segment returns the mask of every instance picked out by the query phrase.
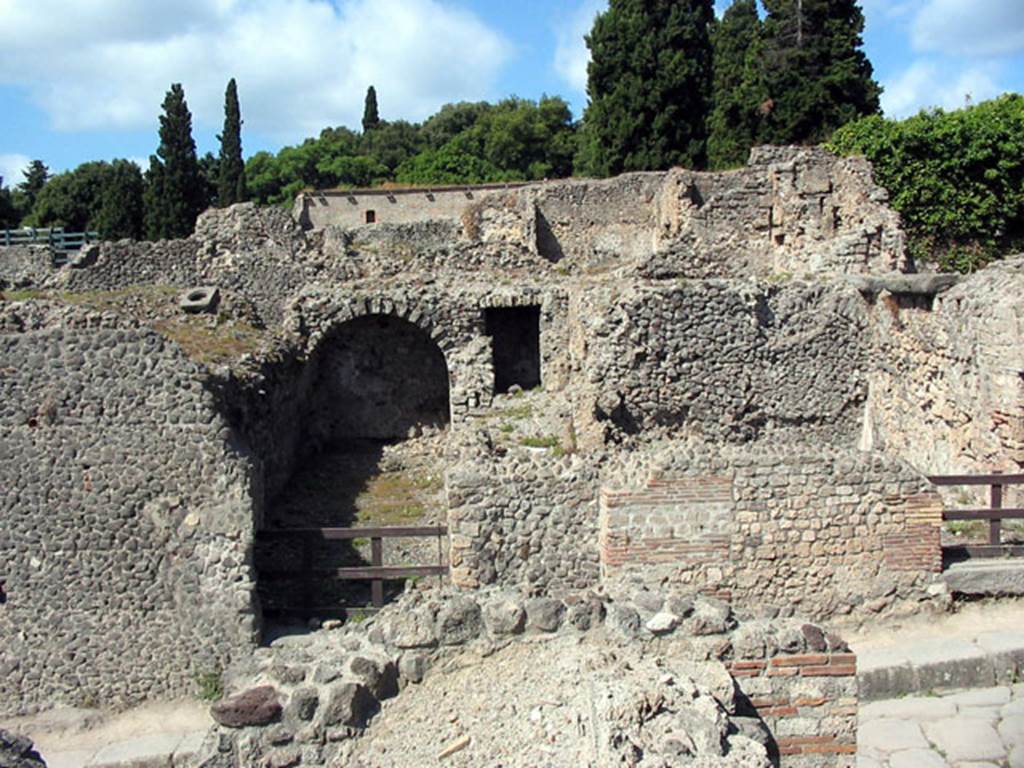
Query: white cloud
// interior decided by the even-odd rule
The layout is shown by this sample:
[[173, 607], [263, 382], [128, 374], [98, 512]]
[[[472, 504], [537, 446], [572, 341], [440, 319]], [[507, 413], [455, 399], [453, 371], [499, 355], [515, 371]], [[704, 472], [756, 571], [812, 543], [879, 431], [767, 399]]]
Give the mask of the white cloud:
[[1024, 10], [1021, 0], [928, 0], [911, 22], [911, 42], [917, 51], [931, 51], [972, 57], [1009, 55], [1024, 52]]
[[2, 178], [2, 186], [12, 189], [24, 180], [23, 171], [27, 168], [31, 161], [29, 157], [19, 154], [0, 154], [0, 178]]
[[947, 110], [962, 108], [968, 101], [975, 103], [1000, 95], [1005, 90], [997, 82], [999, 72], [996, 67], [979, 65], [960, 70], [952, 70], [947, 66], [934, 61], [918, 60], [891, 81], [885, 82], [882, 97], [882, 109], [889, 118], [902, 118], [914, 114], [923, 108], [940, 107]]
[[237, 78], [246, 128], [287, 140], [302, 138], [330, 125], [359, 125], [366, 86], [376, 85], [383, 115], [424, 118], [445, 102], [477, 97], [489, 91], [512, 51], [509, 42], [474, 15], [433, 0], [226, 0], [41, 0], [0, 0], [0, 81], [25, 87], [59, 130], [156, 127], [163, 97], [172, 82], [182, 82], [195, 122], [217, 128], [222, 120], [224, 87], [231, 76]]
[[590, 53], [583, 37], [591, 30], [595, 16], [607, 8], [607, 0], [583, 0], [568, 20], [559, 27], [554, 59], [554, 69], [567, 85], [579, 93], [585, 93], [587, 81], [587, 68], [590, 58]]

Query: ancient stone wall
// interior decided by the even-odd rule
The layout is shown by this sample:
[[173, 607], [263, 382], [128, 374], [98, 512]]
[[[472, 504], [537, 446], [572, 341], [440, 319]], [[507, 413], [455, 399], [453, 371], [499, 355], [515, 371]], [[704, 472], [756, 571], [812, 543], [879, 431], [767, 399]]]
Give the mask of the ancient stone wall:
[[0, 714], [15, 714], [58, 702], [119, 707], [151, 697], [188, 694], [198, 674], [213, 673], [253, 647], [255, 631], [250, 555], [253, 478], [247, 455], [218, 412], [198, 367], [156, 333], [113, 316], [35, 302], [0, 305], [0, 432], [0, 510], [0, 572], [7, 600], [0, 605]]
[[804, 283], [760, 284], [705, 281], [651, 286], [602, 287], [574, 295], [573, 317], [577, 319], [582, 372], [578, 382], [577, 430], [596, 443], [638, 434], [700, 435], [713, 440], [745, 441], [772, 434], [791, 433], [804, 439], [814, 433], [825, 442], [852, 445], [859, 435], [866, 388], [865, 372], [870, 346], [864, 302], [854, 289]]
[[933, 297], [883, 293], [874, 303], [871, 322], [879, 362], [871, 371], [868, 427], [864, 442], [902, 456], [924, 472], [957, 474], [998, 470], [1014, 472], [1024, 466], [1024, 309], [1019, 298], [1024, 292], [1024, 258], [1018, 257], [973, 274], [948, 291]]
[[398, 224], [427, 221], [446, 220], [458, 221], [467, 207], [492, 191], [518, 187], [522, 184], [491, 184], [413, 189], [364, 189], [345, 191], [321, 191], [301, 193], [296, 199], [292, 217], [306, 229], [323, 229], [329, 226], [351, 228], [373, 223]]
[[765, 605], [784, 614], [817, 617], [881, 610], [895, 599], [924, 599], [933, 575], [941, 570], [940, 530], [942, 504], [929, 483], [909, 466], [884, 455], [837, 448], [757, 444], [735, 448], [671, 447], [662, 456], [631, 458], [632, 466], [610, 472], [601, 491], [600, 542], [602, 573], [607, 582], [636, 578], [652, 584], [662, 580], [733, 601], [737, 605]]
[[446, 479], [449, 505], [448, 518], [453, 582], [469, 588], [494, 583], [509, 585], [527, 583], [557, 593], [596, 585], [599, 579], [596, 500], [597, 472], [587, 459], [571, 455], [554, 460], [547, 451], [520, 451], [500, 457], [469, 436], [461, 445], [452, 446]]

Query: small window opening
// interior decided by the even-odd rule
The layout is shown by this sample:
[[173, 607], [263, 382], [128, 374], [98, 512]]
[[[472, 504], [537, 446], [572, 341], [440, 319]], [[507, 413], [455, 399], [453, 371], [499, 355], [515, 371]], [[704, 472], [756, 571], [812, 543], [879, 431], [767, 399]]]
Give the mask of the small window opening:
[[367, 210], [365, 213], [365, 223], [372, 224], [376, 222], [376, 214], [374, 210]]
[[494, 373], [495, 377], [494, 386], [495, 392], [499, 394], [507, 392], [514, 384], [528, 390], [541, 385], [540, 344], [539, 326], [540, 322], [540, 306], [535, 306], [505, 308], [489, 308], [485, 310], [486, 332], [492, 339]]

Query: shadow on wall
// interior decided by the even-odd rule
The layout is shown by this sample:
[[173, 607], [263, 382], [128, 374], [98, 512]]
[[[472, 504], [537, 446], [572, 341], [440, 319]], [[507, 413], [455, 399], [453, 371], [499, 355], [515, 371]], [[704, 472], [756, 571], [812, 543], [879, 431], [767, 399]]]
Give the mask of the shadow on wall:
[[[339, 579], [330, 573], [338, 568], [360, 568], [371, 564], [368, 540], [325, 540], [319, 536], [291, 536], [268, 533], [293, 529], [424, 525], [424, 514], [438, 512], [435, 496], [443, 489], [442, 472], [419, 454], [432, 455], [450, 420], [448, 368], [443, 352], [426, 332], [410, 322], [388, 315], [370, 315], [345, 322], [325, 338], [303, 373], [308, 382], [296, 429], [294, 470], [267, 506], [263, 536], [256, 555], [260, 597], [265, 614], [327, 617], [346, 613], [340, 606], [363, 606], [370, 602], [370, 583]], [[400, 444], [421, 437], [424, 451], [404, 451]], [[388, 583], [388, 593], [398, 593], [404, 586], [400, 580]], [[411, 555], [416, 562], [423, 553], [403, 551], [399, 544], [396, 556]], [[317, 572], [312, 578], [300, 574], [311, 569]], [[436, 542], [429, 563], [436, 561]]]
[[312, 383], [305, 421], [306, 446], [299, 446], [302, 453], [354, 438], [393, 440], [417, 436], [426, 428], [444, 428], [450, 422], [449, 375], [443, 352], [423, 330], [408, 321], [388, 315], [370, 315], [346, 322], [324, 341], [316, 355], [317, 374]]

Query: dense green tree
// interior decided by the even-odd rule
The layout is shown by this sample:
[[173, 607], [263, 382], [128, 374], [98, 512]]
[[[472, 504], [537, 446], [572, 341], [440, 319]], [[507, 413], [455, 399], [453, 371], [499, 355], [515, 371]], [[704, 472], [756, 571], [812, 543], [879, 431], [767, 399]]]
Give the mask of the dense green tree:
[[21, 216], [15, 204], [13, 195], [10, 189], [3, 185], [3, 180], [0, 176], [0, 230], [17, 228], [20, 224]]
[[436, 113], [425, 121], [420, 132], [424, 143], [427, 148], [438, 149], [459, 134], [471, 128], [483, 119], [486, 115], [494, 110], [495, 106], [487, 102], [461, 102], [446, 104]]
[[380, 127], [381, 121], [379, 115], [376, 90], [373, 85], [368, 87], [364, 102], [364, 111], [362, 121], [363, 133], [369, 133]]
[[135, 163], [125, 160], [114, 160], [105, 176], [100, 196], [100, 209], [93, 220], [93, 226], [100, 234], [103, 239], [114, 240], [127, 238], [134, 239], [142, 239], [144, 232], [144, 195], [145, 185], [141, 169]]
[[589, 102], [584, 118], [578, 163], [587, 174], [606, 176], [626, 171], [664, 169], [672, 166], [703, 167], [706, 156], [706, 122], [711, 96], [712, 58], [710, 30], [714, 18], [711, 0], [610, 0], [609, 9], [598, 16], [586, 40], [591, 53], [587, 87]]
[[72, 170], [52, 176], [36, 197], [34, 205], [26, 220], [28, 226], [51, 228], [61, 227], [68, 231], [79, 232], [94, 229], [101, 205], [102, 194], [110, 171], [110, 164], [103, 162], [86, 162]]
[[34, 206], [37, 197], [50, 178], [49, 169], [41, 160], [36, 159], [31, 161], [28, 167], [23, 172], [23, 181], [17, 186], [15, 199], [23, 217], [28, 215]]
[[419, 127], [406, 121], [384, 122], [374, 129], [363, 134], [358, 143], [358, 153], [373, 159], [377, 165], [383, 167], [371, 181], [391, 177], [398, 166], [407, 159], [417, 154], [423, 147]]
[[933, 262], [943, 268], [970, 271], [1003, 254], [1024, 249], [1024, 96], [1013, 94], [953, 112], [927, 111], [902, 121], [886, 120], [879, 116], [864, 117], [835, 131], [829, 148], [844, 154], [865, 154], [873, 164], [876, 181], [888, 189], [893, 207], [900, 212], [912, 255], [919, 260]]
[[219, 206], [224, 207], [240, 202], [244, 202], [247, 198], [245, 174], [245, 166], [242, 153], [241, 128], [243, 123], [240, 113], [236, 81], [232, 77], [227, 86], [225, 95], [224, 120], [223, 130], [219, 137], [220, 145], [216, 199]]
[[220, 159], [211, 152], [207, 152], [198, 159], [199, 173], [201, 181], [202, 199], [201, 210], [214, 206], [219, 206]]
[[756, 0], [735, 0], [725, 13], [713, 32], [713, 106], [708, 125], [708, 163], [711, 168], [719, 169], [739, 166], [745, 163], [756, 140], [763, 106], [767, 98], [761, 56], [761, 27]]
[[479, 147], [467, 131], [457, 136], [440, 148], [427, 150], [415, 156], [398, 168], [397, 181], [404, 184], [445, 184], [480, 183], [504, 180], [511, 180], [510, 176], [480, 156]]
[[816, 143], [826, 140], [836, 128], [856, 118], [878, 112], [881, 88], [873, 78], [872, 66], [862, 50], [863, 15], [856, 0], [763, 0], [768, 14], [764, 23], [763, 59], [765, 83], [768, 97], [757, 140], [767, 143]]
[[[160, 118], [160, 144], [157, 152], [160, 171], [155, 174], [151, 157], [151, 176], [159, 182], [159, 188], [146, 196], [147, 210], [146, 218], [147, 236], [156, 239], [187, 237], [192, 233], [197, 216], [204, 209], [206, 194], [192, 133], [191, 117], [181, 84], [173, 84], [163, 103], [164, 114]], [[150, 210], [150, 206], [155, 206], [159, 209]]]
[[164, 194], [164, 178], [165, 172], [164, 165], [156, 155], [151, 155], [149, 167], [144, 176], [145, 186], [143, 199], [144, 221], [144, 229], [145, 237], [150, 240], [159, 240], [169, 228], [167, 220], [167, 210], [163, 204]]

